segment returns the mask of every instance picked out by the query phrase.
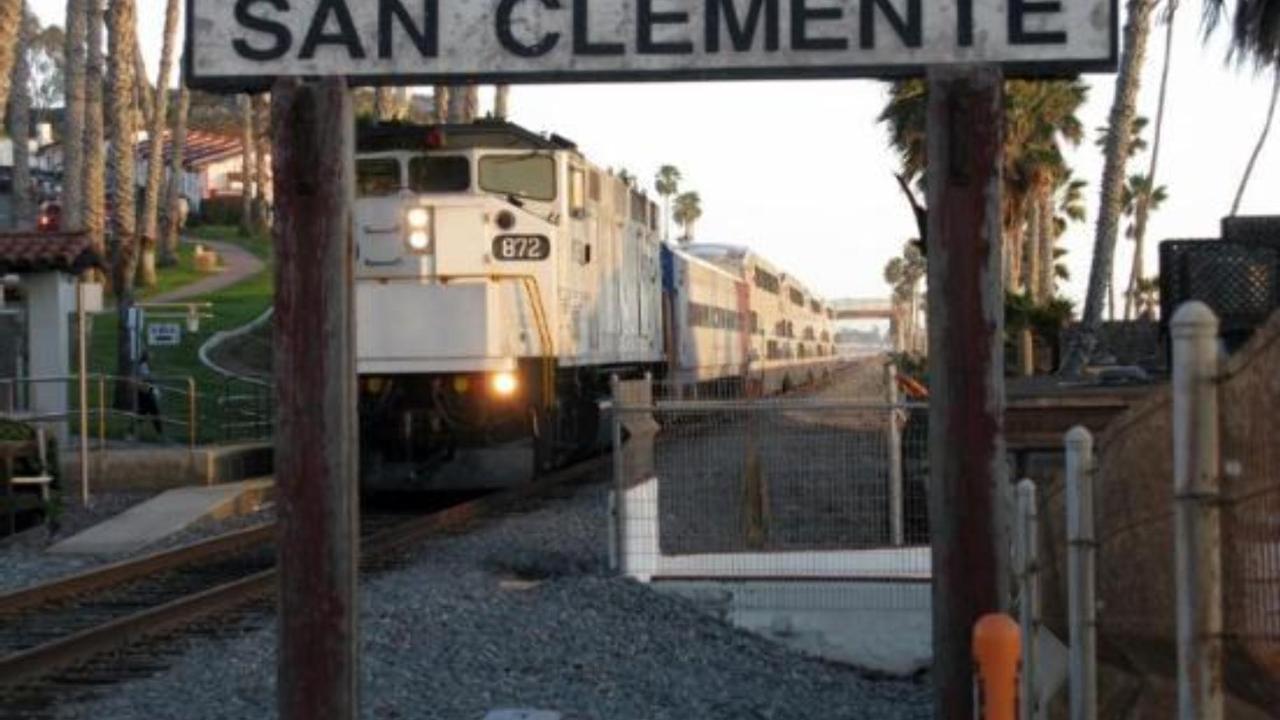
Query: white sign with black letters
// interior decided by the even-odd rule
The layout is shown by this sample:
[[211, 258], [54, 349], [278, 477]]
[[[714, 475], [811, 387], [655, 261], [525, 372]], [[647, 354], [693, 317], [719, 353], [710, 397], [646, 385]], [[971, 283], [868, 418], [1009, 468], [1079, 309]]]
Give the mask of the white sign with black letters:
[[997, 63], [1013, 75], [1113, 70], [1117, 58], [1117, 0], [188, 0], [188, 65], [193, 84], [205, 87], [244, 85], [278, 76], [348, 76], [354, 84], [454, 82], [561, 82], [615, 80], [891, 76], [917, 72], [926, 66], [965, 63]]
[[181, 345], [182, 329], [180, 323], [154, 322], [147, 325], [147, 345], [154, 347], [169, 347]]

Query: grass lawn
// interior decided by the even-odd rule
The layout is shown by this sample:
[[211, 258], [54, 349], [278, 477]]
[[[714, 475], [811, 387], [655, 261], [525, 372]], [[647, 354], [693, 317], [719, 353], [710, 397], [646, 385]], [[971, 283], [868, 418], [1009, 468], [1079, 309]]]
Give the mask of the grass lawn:
[[139, 300], [145, 300], [197, 281], [206, 275], [195, 268], [194, 245], [180, 244], [178, 248], [178, 262], [175, 266], [167, 267], [157, 267], [157, 282], [155, 286], [148, 288], [141, 288], [137, 294]]
[[[260, 238], [241, 238], [230, 227], [231, 238], [222, 237], [223, 228], [202, 228], [201, 237], [236, 242], [268, 260], [268, 265], [263, 271], [232, 286], [192, 300], [212, 303], [212, 318], [202, 319], [197, 333], [187, 333], [184, 321], [173, 320], [183, 325], [182, 341], [178, 347], [148, 347], [152, 372], [162, 388], [161, 409], [166, 418], [185, 420], [189, 412], [187, 400], [187, 378], [193, 379], [196, 384], [199, 434], [202, 441], [218, 440], [221, 433], [218, 400], [228, 391], [242, 392], [249, 389], [238, 383], [229, 388], [227, 380], [200, 363], [198, 353], [200, 346], [213, 334], [245, 325], [263, 313], [272, 303], [272, 275], [267, 242]], [[107, 374], [114, 373], [116, 366], [117, 316], [113, 310], [93, 317], [89, 354], [90, 372]], [[122, 420], [108, 429], [109, 436], [124, 430]], [[98, 390], [90, 389], [91, 402], [97, 403]], [[177, 436], [187, 431], [174, 429], [170, 433]], [[193, 251], [190, 246], [183, 246], [189, 256]], [[181, 273], [180, 267], [166, 272]], [[162, 274], [161, 284], [169, 279]]]

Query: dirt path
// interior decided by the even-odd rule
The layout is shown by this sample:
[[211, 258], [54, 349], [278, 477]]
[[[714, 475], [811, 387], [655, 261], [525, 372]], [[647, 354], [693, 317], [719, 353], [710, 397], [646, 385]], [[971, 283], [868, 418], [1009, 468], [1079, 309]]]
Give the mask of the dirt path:
[[219, 253], [222, 259], [223, 269], [200, 280], [168, 292], [147, 299], [147, 303], [170, 303], [187, 301], [231, 286], [261, 271], [265, 266], [262, 260], [237, 245], [225, 242], [184, 238], [181, 242], [193, 244], [197, 242]]

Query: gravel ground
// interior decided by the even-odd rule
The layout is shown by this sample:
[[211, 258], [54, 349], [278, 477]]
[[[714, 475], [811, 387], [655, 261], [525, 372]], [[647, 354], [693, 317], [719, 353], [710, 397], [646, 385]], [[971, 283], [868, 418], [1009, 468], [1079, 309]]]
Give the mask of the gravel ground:
[[[491, 709], [516, 707], [560, 711], [566, 720], [755, 719], [929, 718], [928, 687], [919, 682], [870, 678], [851, 669], [799, 656], [767, 641], [735, 629], [682, 600], [661, 595], [631, 580], [610, 576], [603, 565], [606, 542], [606, 493], [601, 483], [527, 513], [488, 523], [466, 534], [430, 541], [402, 567], [362, 582], [362, 717], [479, 720]], [[233, 640], [190, 640], [189, 651], [160, 675], [112, 688], [92, 703], [63, 708], [63, 717], [226, 719], [274, 717], [274, 624]]]
[[[49, 527], [36, 527], [0, 541], [0, 593], [51, 580], [108, 562], [120, 560], [123, 556], [68, 556], [45, 553], [47, 547], [154, 496], [153, 492], [103, 492], [95, 495], [92, 505], [88, 509], [77, 502], [67, 505], [59, 517], [56, 529]], [[134, 556], [191, 543], [220, 533], [274, 520], [274, 508], [266, 507], [258, 512], [219, 521], [202, 521], [181, 532], [140, 550]]]

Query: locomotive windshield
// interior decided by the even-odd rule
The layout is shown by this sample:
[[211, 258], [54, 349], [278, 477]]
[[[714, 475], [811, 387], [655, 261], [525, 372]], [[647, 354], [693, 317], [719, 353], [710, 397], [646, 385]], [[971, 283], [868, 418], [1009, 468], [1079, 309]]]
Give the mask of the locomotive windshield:
[[416, 193], [432, 193], [465, 192], [471, 188], [471, 172], [469, 159], [464, 156], [443, 156], [430, 155], [412, 158], [409, 163], [409, 189]]
[[553, 201], [556, 196], [555, 164], [552, 156], [536, 154], [523, 155], [492, 155], [484, 157], [479, 161], [479, 179], [481, 189], [503, 195], [509, 195], [541, 201]]
[[400, 166], [399, 161], [395, 158], [370, 158], [358, 160], [356, 164], [357, 192], [357, 197], [382, 197], [396, 194], [401, 189]]

